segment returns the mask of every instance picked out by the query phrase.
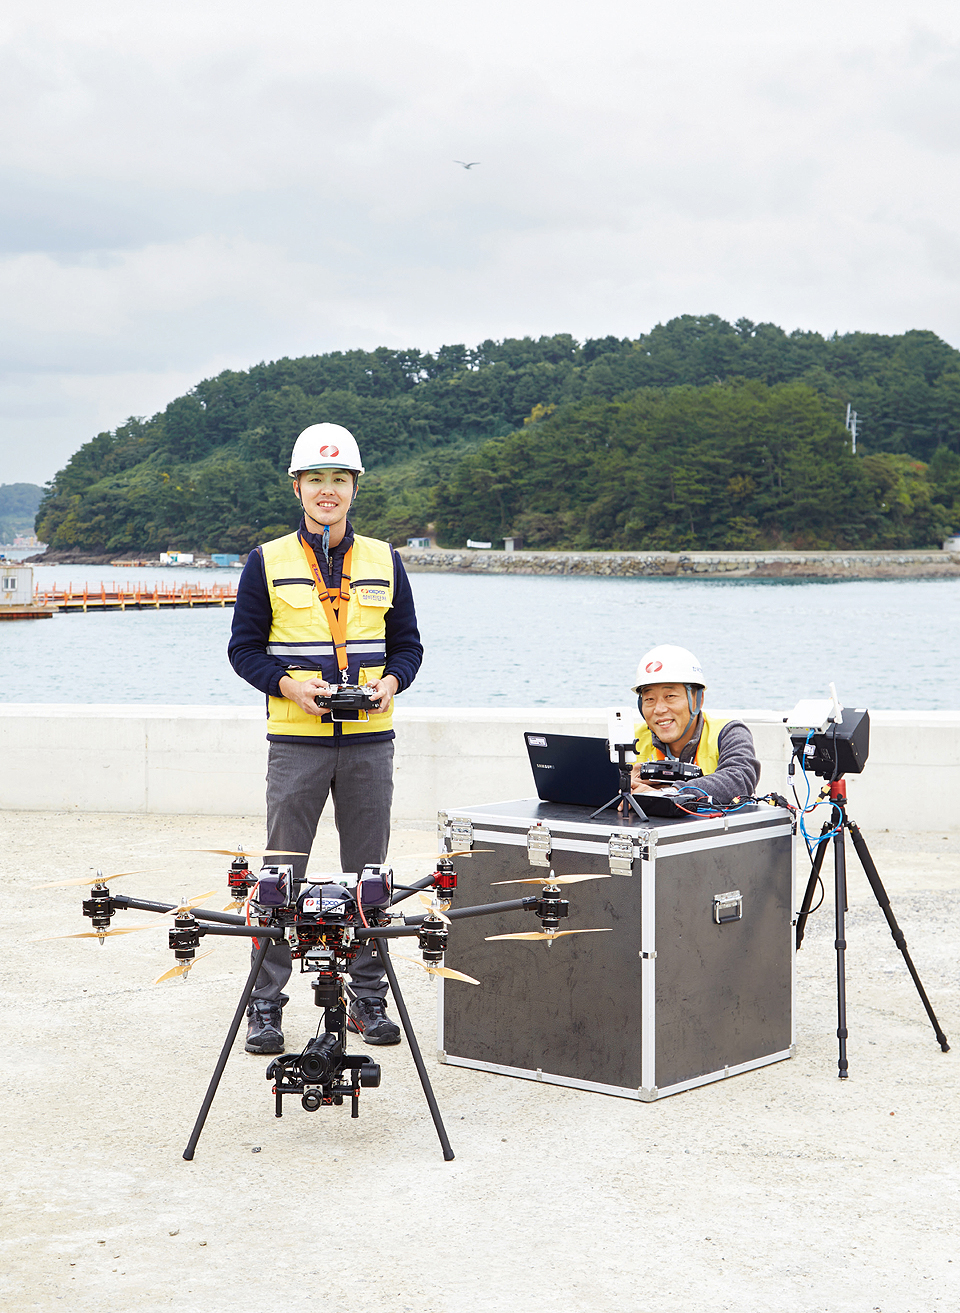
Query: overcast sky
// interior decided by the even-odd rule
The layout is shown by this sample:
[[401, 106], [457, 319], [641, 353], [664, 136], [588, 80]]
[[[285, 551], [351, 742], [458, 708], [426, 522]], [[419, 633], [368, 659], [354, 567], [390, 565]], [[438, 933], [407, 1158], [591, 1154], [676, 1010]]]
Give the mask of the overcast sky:
[[164, 0], [150, 7], [112, 0], [10, 0], [0, 21], [0, 482], [46, 482], [82, 442], [133, 414], [150, 415], [205, 376], [279, 357], [355, 347], [418, 347], [539, 333], [634, 336], [679, 313], [714, 313], [824, 331], [931, 329], [960, 346], [960, 12], [956, 3], [808, 0], [801, 7], [762, 0], [675, 0], [671, 7], [642, 0], [487, 0], [481, 7], [452, 0], [365, 0], [361, 3]]

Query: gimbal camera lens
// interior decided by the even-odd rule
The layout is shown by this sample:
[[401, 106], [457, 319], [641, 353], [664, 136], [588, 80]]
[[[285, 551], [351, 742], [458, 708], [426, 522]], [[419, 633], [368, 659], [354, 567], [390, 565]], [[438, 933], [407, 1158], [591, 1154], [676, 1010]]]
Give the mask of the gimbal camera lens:
[[304, 1091], [301, 1099], [301, 1103], [304, 1109], [308, 1111], [317, 1111], [322, 1106], [323, 1098], [321, 1090], [312, 1088]]
[[332, 1032], [326, 1032], [309, 1042], [300, 1058], [300, 1070], [304, 1079], [321, 1084], [330, 1084], [339, 1075], [339, 1060], [341, 1056], [341, 1047], [339, 1037]]

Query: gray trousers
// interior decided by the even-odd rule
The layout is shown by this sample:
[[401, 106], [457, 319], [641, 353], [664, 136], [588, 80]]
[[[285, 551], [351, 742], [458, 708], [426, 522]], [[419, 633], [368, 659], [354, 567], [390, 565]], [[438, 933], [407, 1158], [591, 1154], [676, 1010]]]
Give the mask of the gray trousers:
[[[360, 873], [365, 865], [384, 862], [389, 844], [392, 796], [394, 744], [392, 740], [365, 743], [359, 735], [336, 746], [328, 744], [275, 742], [269, 744], [267, 783], [267, 849], [309, 854], [314, 841], [319, 820], [329, 794], [333, 795], [334, 817], [340, 843], [340, 870]], [[288, 944], [275, 941], [267, 952], [253, 991], [252, 1001], [287, 1002], [283, 991], [293, 970]], [[350, 965], [351, 990], [357, 998], [384, 998], [388, 989], [381, 962], [373, 947], [365, 946]], [[308, 858], [290, 856], [297, 878], [305, 876]], [[283, 862], [283, 858], [271, 857], [264, 862]]]

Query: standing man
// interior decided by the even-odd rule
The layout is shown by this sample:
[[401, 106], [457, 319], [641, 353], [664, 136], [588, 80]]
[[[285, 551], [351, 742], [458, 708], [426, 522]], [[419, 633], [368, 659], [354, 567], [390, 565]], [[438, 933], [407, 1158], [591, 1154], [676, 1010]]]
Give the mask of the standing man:
[[[394, 696], [412, 683], [423, 659], [413, 599], [403, 564], [389, 543], [356, 535], [347, 517], [363, 470], [358, 444], [347, 428], [325, 422], [307, 427], [295, 441], [289, 471], [303, 514], [298, 531], [258, 546], [249, 556], [239, 582], [228, 654], [234, 671], [268, 697], [267, 848], [286, 853], [309, 853], [327, 796], [332, 792], [342, 871], [361, 872], [365, 865], [383, 863], [387, 854], [393, 786], [394, 735], [391, 709]], [[282, 1010], [292, 962], [286, 943], [274, 943], [266, 954], [248, 1009], [247, 1052], [263, 1054], [283, 1053]], [[374, 948], [368, 943], [352, 963], [348, 1026], [371, 1044], [398, 1044], [401, 1031], [385, 1014], [386, 979]], [[378, 705], [363, 720], [336, 722], [314, 702], [317, 695], [331, 693], [342, 683], [362, 684]], [[307, 858], [290, 856], [298, 879], [305, 876]]]

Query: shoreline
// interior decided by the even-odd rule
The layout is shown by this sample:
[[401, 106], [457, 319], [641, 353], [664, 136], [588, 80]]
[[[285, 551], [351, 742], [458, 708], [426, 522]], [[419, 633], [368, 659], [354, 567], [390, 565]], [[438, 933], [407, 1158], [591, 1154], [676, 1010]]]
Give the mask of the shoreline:
[[398, 549], [408, 573], [439, 572], [514, 575], [722, 579], [847, 579], [960, 578], [960, 553], [934, 549], [814, 552], [810, 551], [719, 552], [561, 552], [507, 551], [405, 547]]
[[[749, 552], [695, 551], [686, 552], [596, 551], [517, 551], [399, 547], [398, 551], [409, 573], [451, 573], [496, 575], [646, 578], [845, 580], [947, 578], [960, 578], [960, 552], [926, 549], [835, 551], [798, 551], [792, 550]], [[47, 553], [22, 559], [15, 564], [56, 566], [111, 565], [123, 568], [116, 558], [80, 553]], [[145, 559], [137, 561], [138, 566], [160, 569], [197, 568], [176, 566]]]

